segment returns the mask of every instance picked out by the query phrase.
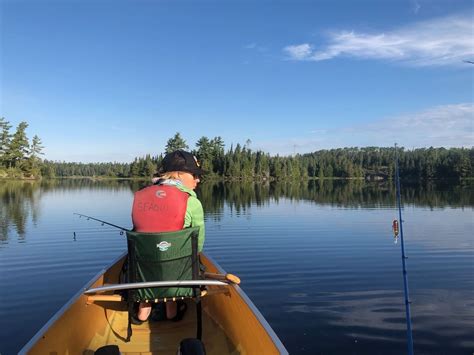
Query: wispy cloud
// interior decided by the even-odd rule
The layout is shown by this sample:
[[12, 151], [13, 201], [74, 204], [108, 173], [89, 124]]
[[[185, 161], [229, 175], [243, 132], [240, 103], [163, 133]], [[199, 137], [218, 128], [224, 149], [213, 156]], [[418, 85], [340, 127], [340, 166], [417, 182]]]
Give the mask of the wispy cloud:
[[283, 49], [289, 54], [292, 59], [298, 60], [302, 60], [307, 59], [311, 57], [313, 48], [311, 45], [307, 44], [301, 44], [299, 45], [288, 46]]
[[255, 142], [255, 147], [274, 154], [289, 155], [296, 153], [305, 153], [322, 149], [328, 149], [341, 147], [390, 146], [396, 143], [409, 149], [427, 147], [474, 147], [474, 103], [460, 103], [433, 107], [417, 112], [388, 117], [376, 121], [328, 129], [317, 128], [308, 130], [308, 134], [300, 137], [295, 137], [273, 141], [265, 141]]
[[366, 59], [379, 59], [395, 61], [416, 66], [459, 65], [464, 60], [474, 58], [474, 47], [472, 36], [474, 29], [470, 15], [454, 15], [416, 23], [387, 32], [375, 33], [367, 33], [345, 30], [337, 31], [329, 33], [327, 45], [317, 46], [307, 43], [286, 46], [283, 50], [291, 60], [319, 61], [327, 60], [342, 56]]
[[472, 134], [472, 128], [474, 117], [474, 105], [471, 103], [462, 103], [460, 104], [456, 104], [437, 106], [421, 112], [412, 114], [408, 114], [397, 117], [392, 120], [385, 120], [381, 123], [371, 126], [378, 130], [385, 126], [399, 127], [407, 129], [422, 129], [425, 131], [434, 131], [439, 132], [440, 130], [447, 131], [455, 129]]
[[455, 104], [433, 107], [423, 111], [384, 119], [377, 122], [367, 124], [355, 127], [348, 127], [344, 131], [354, 137], [371, 142], [375, 145], [389, 145], [397, 142], [408, 148], [415, 147], [427, 147], [431, 146], [438, 147], [470, 147], [474, 145], [474, 105], [471, 103], [463, 103], [459, 104]]
[[267, 50], [267, 48], [258, 44], [253, 42], [254, 43], [249, 43], [243, 46], [244, 49], [249, 50], [254, 50], [258, 52], [266, 52]]
[[417, 0], [413, 0], [412, 3], [412, 10], [414, 14], [418, 14], [419, 10], [421, 9], [421, 5], [420, 4]]

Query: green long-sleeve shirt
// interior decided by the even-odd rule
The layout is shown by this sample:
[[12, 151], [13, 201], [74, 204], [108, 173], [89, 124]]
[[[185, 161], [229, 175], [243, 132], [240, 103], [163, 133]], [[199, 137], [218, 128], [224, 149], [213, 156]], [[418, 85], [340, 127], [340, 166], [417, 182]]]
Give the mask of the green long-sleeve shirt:
[[204, 215], [203, 208], [201, 203], [198, 199], [196, 193], [192, 190], [186, 187], [181, 184], [175, 186], [180, 190], [189, 194], [189, 197], [187, 201], [187, 206], [183, 228], [200, 226], [198, 241], [198, 251], [201, 252], [203, 248], [205, 237], [205, 230]]

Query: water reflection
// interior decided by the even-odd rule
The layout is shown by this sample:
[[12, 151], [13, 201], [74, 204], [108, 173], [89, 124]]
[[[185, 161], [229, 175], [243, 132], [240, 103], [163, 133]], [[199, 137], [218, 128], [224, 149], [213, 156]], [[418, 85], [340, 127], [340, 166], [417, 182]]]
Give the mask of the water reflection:
[[18, 236], [19, 240], [23, 240], [26, 232], [25, 228], [27, 221], [31, 218], [33, 223], [37, 223], [40, 213], [39, 204], [41, 196], [38, 182], [31, 182], [3, 181], [0, 185], [0, 198], [1, 202], [0, 209], [0, 242], [8, 241], [9, 234], [13, 228]]
[[[391, 208], [395, 206], [395, 188], [392, 182], [370, 183], [360, 180], [310, 180], [297, 182], [237, 183], [226, 183], [220, 182], [202, 184], [198, 190], [198, 194], [203, 204], [205, 212], [217, 218], [226, 204], [229, 208], [231, 213], [244, 214], [253, 205], [261, 206], [280, 199], [313, 201], [319, 204], [343, 208]], [[441, 182], [425, 184], [421, 183], [402, 186], [402, 199], [404, 204], [433, 209], [448, 207], [474, 207], [474, 184], [469, 182], [462, 183], [445, 182]]]
[[[338, 292], [315, 294], [290, 298], [283, 307], [284, 313], [303, 313], [308, 315], [304, 319], [325, 319], [327, 324], [343, 329], [346, 336], [354, 339], [381, 340], [388, 342], [405, 344], [406, 321], [404, 317], [404, 306], [400, 301], [403, 297], [402, 290], [373, 290], [371, 291]], [[466, 314], [466, 302], [471, 296], [470, 292], [438, 289], [426, 289], [416, 294], [416, 301], [413, 305], [413, 313], [414, 335], [417, 340], [417, 345], [433, 346], [439, 342], [439, 337], [443, 337], [443, 342], [447, 348], [459, 346], [458, 341], [463, 341], [466, 347], [474, 345], [474, 341], [469, 341], [470, 337], [471, 315]]]
[[[252, 205], [262, 206], [277, 202], [282, 198], [292, 200], [307, 200], [320, 204], [343, 208], [386, 208], [395, 206], [395, 193], [393, 184], [389, 182], [377, 183], [369, 183], [359, 180], [309, 180], [311, 181], [286, 182], [240, 183], [206, 182], [200, 185], [197, 192], [208, 218], [219, 221], [227, 205], [229, 213], [238, 215], [245, 214]], [[51, 191], [100, 190], [115, 192], [125, 190], [134, 192], [147, 185], [148, 181], [74, 179], [55, 179], [38, 182], [24, 181], [0, 181], [0, 197], [2, 202], [0, 208], [0, 241], [6, 241], [14, 231], [20, 240], [24, 238], [26, 225], [30, 220], [35, 224], [40, 214], [40, 202], [42, 197]], [[474, 207], [473, 183], [438, 182], [434, 183], [402, 186], [402, 198], [405, 205], [413, 205], [432, 209], [448, 207]]]
[[[206, 250], [226, 269], [242, 277], [244, 289], [267, 319], [292, 354], [374, 354], [400, 354], [405, 352], [405, 324], [399, 247], [392, 244], [390, 225], [395, 214], [395, 192], [391, 183], [368, 183], [361, 181], [324, 180], [293, 183], [240, 183], [204, 182], [197, 192], [205, 208], [207, 221]], [[7, 293], [1, 314], [10, 333], [0, 334], [0, 343], [12, 342], [1, 353], [14, 354], [59, 307], [102, 267], [126, 249], [126, 243], [116, 230], [76, 219], [71, 213], [78, 211], [128, 228], [132, 193], [150, 183], [145, 181], [93, 180], [56, 180], [36, 182], [0, 181], [0, 254], [0, 263], [8, 273], [0, 273], [0, 280]], [[473, 183], [457, 184], [439, 182], [435, 184], [403, 185], [403, 198], [408, 239], [410, 283], [416, 354], [464, 354], [473, 348], [472, 332], [474, 299], [473, 295], [472, 232]], [[16, 297], [26, 289], [34, 291], [36, 297]], [[29, 241], [20, 245], [13, 243], [17, 239]], [[77, 241], [73, 240], [73, 231], [78, 232]]]

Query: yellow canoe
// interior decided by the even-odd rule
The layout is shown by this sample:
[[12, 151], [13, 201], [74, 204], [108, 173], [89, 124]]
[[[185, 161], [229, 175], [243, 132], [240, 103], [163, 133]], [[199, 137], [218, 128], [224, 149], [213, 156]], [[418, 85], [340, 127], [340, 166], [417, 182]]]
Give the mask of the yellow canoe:
[[[188, 309], [181, 321], [177, 322], [168, 321], [146, 322], [140, 325], [132, 325], [133, 333], [130, 342], [125, 342], [127, 332], [128, 316], [126, 303], [117, 295], [84, 295], [85, 290], [118, 283], [119, 274], [126, 256], [124, 254], [95, 277], [48, 321], [39, 332], [21, 349], [20, 354], [93, 355], [94, 351], [105, 345], [118, 345], [121, 354], [175, 354], [181, 339], [196, 337], [196, 312], [193, 299], [188, 301]], [[286, 349], [262, 315], [237, 284], [227, 286], [208, 286], [208, 294], [202, 298], [202, 338], [207, 354], [288, 354]], [[206, 267], [206, 272], [225, 274], [218, 264], [209, 257], [202, 253], [201, 260]]]

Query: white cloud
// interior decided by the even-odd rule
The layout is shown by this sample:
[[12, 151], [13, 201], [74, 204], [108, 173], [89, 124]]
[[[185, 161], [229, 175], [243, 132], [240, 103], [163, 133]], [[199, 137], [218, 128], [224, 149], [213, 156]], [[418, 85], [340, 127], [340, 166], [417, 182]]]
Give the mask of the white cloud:
[[288, 54], [290, 59], [296, 60], [317, 61], [327, 60], [341, 56], [369, 59], [382, 59], [395, 61], [417, 66], [446, 65], [463, 65], [462, 61], [474, 57], [473, 25], [470, 15], [455, 15], [416, 23], [387, 32], [377, 33], [365, 33], [345, 30], [329, 33], [328, 44], [319, 48], [307, 43], [287, 46], [283, 50]]
[[378, 140], [388, 141], [386, 145], [392, 143], [397, 142], [409, 148], [414, 147], [424, 147], [431, 146], [438, 147], [442, 146], [447, 147], [470, 147], [474, 145], [474, 105], [470, 103], [457, 104], [438, 106], [419, 112], [385, 119], [378, 122], [365, 125], [361, 127], [356, 127], [348, 128], [347, 131], [355, 134], [373, 136]]
[[308, 135], [273, 141], [255, 141], [255, 148], [264, 150], [272, 154], [289, 155], [296, 153], [306, 153], [318, 150], [344, 147], [391, 146], [395, 143], [408, 149], [428, 147], [474, 147], [474, 103], [461, 103], [432, 107], [422, 111], [383, 118], [381, 120], [328, 129], [319, 128], [308, 131]]
[[312, 50], [312, 47], [308, 44], [302, 44], [300, 45], [288, 46], [284, 48], [284, 51], [286, 51], [292, 59], [300, 60], [308, 58], [311, 54]]

